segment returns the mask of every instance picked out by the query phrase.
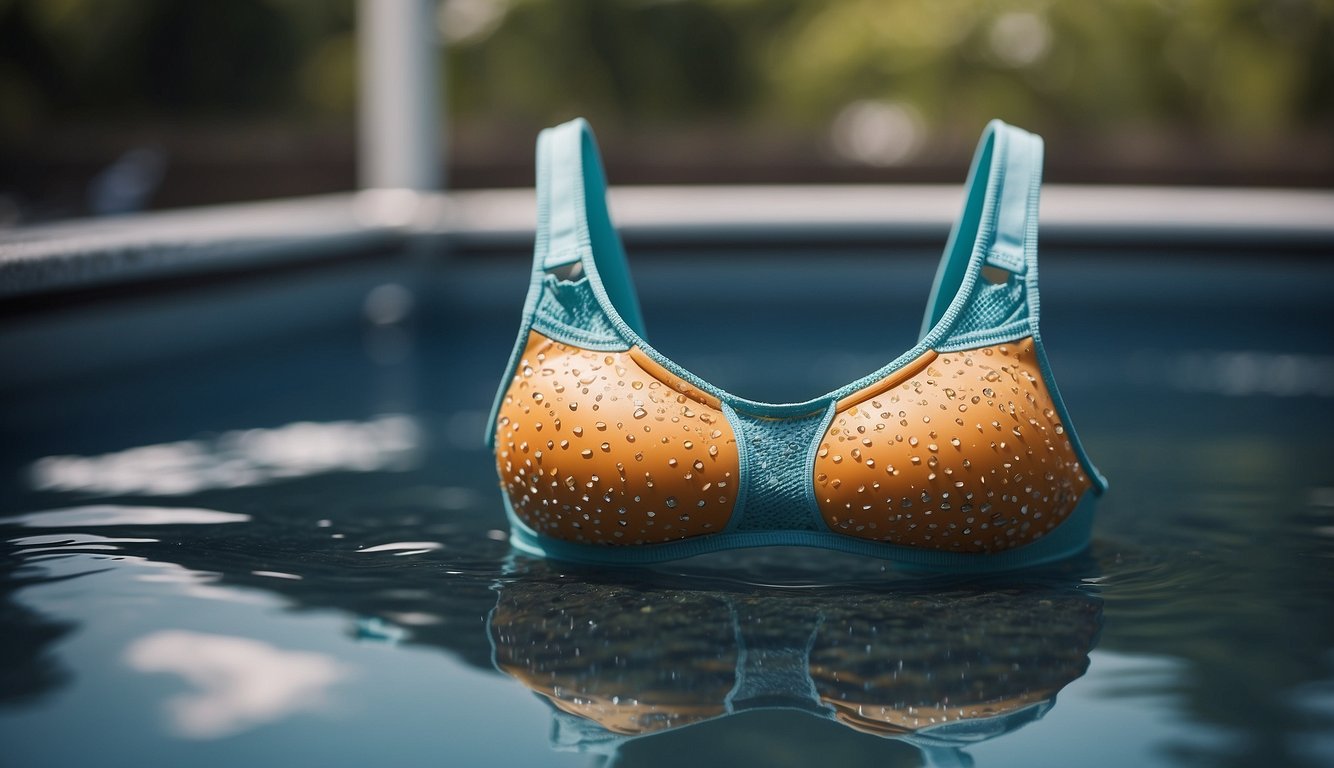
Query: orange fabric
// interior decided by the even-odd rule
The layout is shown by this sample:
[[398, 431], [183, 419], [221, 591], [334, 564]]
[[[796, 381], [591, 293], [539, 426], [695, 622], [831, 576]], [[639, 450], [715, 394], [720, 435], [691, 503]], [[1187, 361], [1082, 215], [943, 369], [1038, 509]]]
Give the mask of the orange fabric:
[[637, 349], [624, 352], [590, 351], [559, 343], [533, 330], [501, 405], [496, 428], [496, 460], [503, 486], [518, 517], [542, 535], [573, 542], [609, 545], [636, 545], [673, 541], [720, 531], [727, 527], [738, 492], [739, 462], [735, 434], [714, 398], [702, 403], [698, 391], [673, 377], [666, 382], [638, 361], [646, 358]]
[[821, 444], [814, 465], [817, 500], [824, 520], [834, 531], [852, 536], [920, 548], [974, 553], [999, 551], [1027, 544], [1056, 527], [1068, 516], [1089, 485], [1042, 379], [1031, 337], [1018, 342], [938, 355], [909, 379], [853, 402], [843, 402]]

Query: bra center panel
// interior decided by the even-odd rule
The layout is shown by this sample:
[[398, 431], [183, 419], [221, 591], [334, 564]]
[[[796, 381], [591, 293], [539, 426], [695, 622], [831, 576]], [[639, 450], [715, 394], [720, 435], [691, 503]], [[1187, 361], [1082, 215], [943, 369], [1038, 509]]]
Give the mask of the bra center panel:
[[723, 531], [729, 524], [741, 484], [736, 438], [726, 415], [714, 405], [694, 399], [640, 366], [636, 350], [595, 350], [559, 341], [532, 330], [500, 405], [495, 434], [497, 470], [515, 516], [540, 535], [571, 542], [599, 545], [639, 545], [669, 542]]
[[737, 429], [742, 459], [744, 494], [740, 512], [731, 529], [737, 531], [770, 531], [774, 530], [823, 531], [828, 529], [822, 524], [811, 486], [811, 463], [813, 446], [826, 427], [832, 409], [824, 408], [802, 416], [783, 418], [762, 417], [724, 406]]

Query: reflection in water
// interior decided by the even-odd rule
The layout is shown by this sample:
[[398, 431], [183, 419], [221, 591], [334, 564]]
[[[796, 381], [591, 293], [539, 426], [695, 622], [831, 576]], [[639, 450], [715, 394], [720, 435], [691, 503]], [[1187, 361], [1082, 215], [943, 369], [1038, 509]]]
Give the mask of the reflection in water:
[[[347, 634], [365, 642], [439, 647], [481, 669], [500, 670], [542, 696], [555, 710], [554, 748], [606, 755], [620, 764], [652, 765], [667, 752], [639, 745], [648, 739], [678, 742], [686, 749], [707, 749], [768, 734], [772, 749], [816, 763], [838, 749], [886, 764], [967, 764], [963, 747], [1013, 730], [1045, 714], [1059, 690], [1083, 673], [1101, 622], [1101, 599], [1078, 586], [1089, 565], [1017, 580], [958, 583], [887, 577], [876, 567], [838, 585], [759, 586], [747, 578], [773, 570], [767, 552], [733, 554], [730, 569], [680, 573], [647, 570], [568, 572], [559, 564], [516, 558], [484, 532], [485, 518], [467, 527], [384, 513], [339, 520], [255, 516], [242, 526], [224, 513], [201, 516], [148, 507], [63, 508], [16, 518], [25, 535], [7, 538], [12, 562], [27, 562], [35, 573], [45, 558], [76, 557], [106, 568], [127, 569], [160, 600], [174, 594], [194, 599], [197, 612], [220, 600], [274, 608], [273, 594], [295, 608], [336, 608], [351, 617]], [[165, 701], [171, 732], [187, 739], [215, 739], [328, 706], [331, 690], [350, 673], [344, 661], [289, 645], [290, 639], [267, 635], [263, 624], [223, 634], [159, 622], [118, 652], [137, 673], [174, 673], [197, 690]], [[793, 560], [792, 572], [800, 575], [829, 562], [815, 553], [813, 561]], [[34, 670], [38, 648], [14, 660], [18, 669]], [[72, 530], [74, 519], [84, 519], [90, 531]]]
[[197, 739], [212, 739], [227, 736], [261, 724], [277, 721], [296, 713], [321, 709], [328, 703], [328, 688], [348, 674], [347, 668], [327, 656], [311, 652], [287, 651], [252, 639], [177, 630], [159, 630], [137, 640], [125, 650], [124, 661], [137, 671], [175, 673], [199, 690], [167, 701], [168, 719], [177, 735]]
[[[69, 674], [51, 651], [52, 646], [67, 636], [76, 625], [69, 622], [57, 621], [40, 611], [32, 610], [15, 598], [24, 589], [42, 581], [29, 573], [23, 573], [23, 561], [16, 557], [0, 556], [0, 712], [6, 707], [17, 707], [31, 704], [68, 682]], [[0, 555], [9, 554], [0, 548]]]
[[557, 711], [556, 747], [611, 754], [630, 738], [659, 733], [749, 710], [781, 708], [801, 711], [839, 722], [857, 731], [900, 739], [922, 748], [934, 763], [951, 763], [966, 759], [957, 749], [1011, 731], [1044, 715], [1059, 690], [1084, 673], [1101, 624], [1101, 600], [1082, 588], [1017, 583], [932, 588], [780, 590], [728, 587], [685, 589], [559, 577], [547, 563], [531, 563], [522, 578], [503, 580], [489, 624], [496, 666], [545, 698]]
[[33, 490], [82, 492], [103, 495], [137, 494], [154, 496], [188, 494], [211, 489], [256, 486], [279, 480], [337, 471], [365, 472], [409, 469], [416, 465], [422, 440], [419, 425], [412, 416], [391, 413], [368, 421], [298, 422], [275, 428], [228, 431], [212, 439], [197, 439], [143, 446], [97, 456], [51, 455], [33, 462], [28, 472]]

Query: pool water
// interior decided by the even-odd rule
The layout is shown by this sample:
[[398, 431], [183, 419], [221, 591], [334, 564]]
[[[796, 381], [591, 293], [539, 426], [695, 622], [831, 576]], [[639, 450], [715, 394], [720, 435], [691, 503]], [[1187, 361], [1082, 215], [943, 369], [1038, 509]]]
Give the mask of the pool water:
[[[877, 560], [805, 550], [750, 550], [638, 570], [590, 569], [512, 554], [494, 470], [480, 435], [517, 326], [526, 267], [522, 256], [385, 255], [318, 269], [83, 298], [60, 308], [24, 305], [0, 321], [0, 764], [17, 766], [452, 765], [704, 766], [1129, 765], [1318, 766], [1334, 763], [1334, 355], [1334, 264], [1311, 257], [1236, 258], [1064, 252], [1044, 256], [1044, 329], [1057, 378], [1086, 448], [1110, 481], [1087, 554], [1042, 569], [972, 578], [897, 574]], [[765, 400], [800, 400], [872, 370], [911, 345], [934, 265], [930, 254], [785, 253], [757, 271], [756, 254], [660, 254], [636, 266], [652, 340], [668, 355], [733, 392]]]

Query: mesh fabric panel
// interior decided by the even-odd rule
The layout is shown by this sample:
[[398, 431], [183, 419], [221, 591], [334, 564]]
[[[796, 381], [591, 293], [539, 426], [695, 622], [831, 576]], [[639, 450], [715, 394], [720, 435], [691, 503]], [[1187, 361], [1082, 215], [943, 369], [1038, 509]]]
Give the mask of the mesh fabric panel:
[[536, 310], [536, 318], [545, 325], [554, 324], [558, 327], [578, 331], [580, 340], [611, 342], [620, 338], [614, 327], [602, 311], [587, 278], [574, 282], [557, 280], [553, 275], [545, 279]]
[[1027, 313], [1027, 305], [1024, 298], [1024, 287], [1022, 281], [1013, 278], [1002, 284], [993, 284], [983, 281], [976, 287], [970, 300], [956, 322], [951, 335], [955, 336], [994, 329], [1007, 324], [1024, 319]]
[[820, 437], [817, 433], [823, 425], [824, 413], [820, 412], [792, 419], [773, 419], [757, 417], [736, 411], [742, 434], [738, 436], [741, 449], [747, 453], [749, 473], [744, 506], [735, 530], [744, 531], [767, 530], [820, 530], [807, 501], [807, 492], [812, 483], [811, 470], [807, 463], [809, 447]]

